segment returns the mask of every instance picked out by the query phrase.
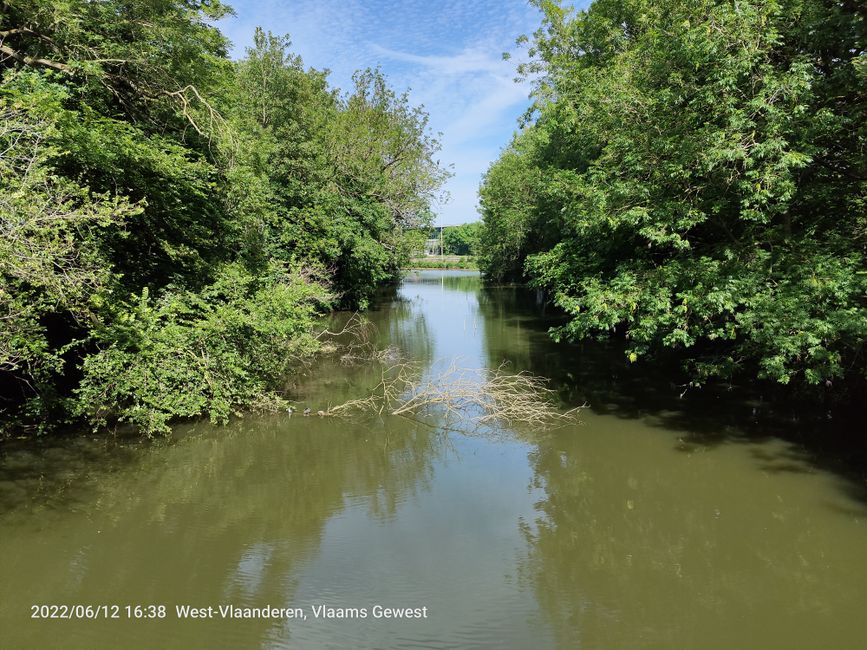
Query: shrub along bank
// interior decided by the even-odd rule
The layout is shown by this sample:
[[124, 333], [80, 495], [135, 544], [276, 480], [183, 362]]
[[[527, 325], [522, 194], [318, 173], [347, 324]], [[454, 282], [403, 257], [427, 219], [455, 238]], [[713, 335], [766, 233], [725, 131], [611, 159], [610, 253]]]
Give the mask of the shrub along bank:
[[42, 0], [14, 0], [0, 4], [0, 229], [0, 405], [3, 431], [45, 432], [60, 424], [83, 421], [95, 427], [126, 421], [147, 434], [167, 432], [172, 418], [205, 416], [220, 422], [241, 408], [282, 406], [281, 391], [287, 376], [318, 350], [313, 328], [317, 315], [335, 306], [364, 307], [378, 284], [397, 278], [415, 243], [409, 234], [429, 225], [430, 206], [447, 174], [432, 158], [440, 146], [427, 130], [427, 115], [391, 90], [378, 70], [359, 71], [349, 92], [341, 93], [289, 51], [289, 40], [257, 29], [253, 45], [239, 62], [227, 58], [228, 42], [213, 23], [231, 9], [219, 2]]

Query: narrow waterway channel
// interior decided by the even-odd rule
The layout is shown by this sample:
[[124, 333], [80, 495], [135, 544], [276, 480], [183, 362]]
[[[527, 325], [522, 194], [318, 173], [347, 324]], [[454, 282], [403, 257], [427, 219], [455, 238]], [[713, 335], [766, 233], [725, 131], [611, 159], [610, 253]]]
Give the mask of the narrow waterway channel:
[[[331, 418], [280, 415], [237, 419], [225, 427], [199, 424], [179, 426], [173, 439], [153, 442], [94, 436], [5, 445], [0, 455], [0, 647], [327, 648], [335, 647], [518, 648], [867, 648], [867, 627], [861, 619], [867, 604], [867, 493], [863, 479], [839, 454], [815, 452], [785, 434], [785, 417], [775, 429], [754, 397], [685, 394], [661, 375], [629, 373], [619, 352], [552, 344], [545, 331], [552, 324], [530, 293], [518, 288], [485, 289], [472, 272], [410, 272], [395, 296], [370, 313], [382, 346], [392, 345], [430, 368], [456, 358], [466, 367], [509, 366], [551, 378], [566, 407], [589, 402], [578, 423], [543, 433], [522, 428], [475, 431], [378, 415]], [[296, 390], [313, 412], [369, 391], [380, 371], [375, 364], [350, 367], [326, 363]], [[305, 618], [181, 618], [178, 605], [299, 608]], [[119, 618], [84, 620], [32, 619], [33, 605], [119, 605]], [[426, 609], [427, 618], [378, 619], [374, 606]], [[367, 618], [315, 618], [314, 606], [365, 610]], [[151, 605], [165, 606], [165, 617], [136, 618]]]

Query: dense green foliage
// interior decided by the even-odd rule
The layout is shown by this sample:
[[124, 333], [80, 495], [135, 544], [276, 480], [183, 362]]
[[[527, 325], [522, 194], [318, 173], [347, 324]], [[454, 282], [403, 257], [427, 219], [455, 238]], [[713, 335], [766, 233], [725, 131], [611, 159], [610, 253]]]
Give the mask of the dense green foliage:
[[332, 305], [363, 307], [377, 284], [394, 279], [413, 248], [413, 233], [430, 224], [430, 204], [446, 175], [433, 159], [439, 144], [427, 133], [427, 116], [389, 88], [379, 71], [359, 72], [345, 95], [330, 87], [324, 73], [304, 68], [301, 60], [288, 52], [289, 40], [257, 30], [253, 47], [236, 63], [227, 58], [227, 41], [212, 23], [230, 10], [218, 1], [138, 0], [0, 1], [0, 394], [7, 423], [41, 429], [82, 416], [94, 426], [126, 420], [146, 432], [166, 431], [171, 418], [206, 415], [219, 422], [240, 408], [279, 404], [287, 375], [319, 347], [312, 331], [317, 314]]
[[166, 431], [171, 417], [209, 414], [213, 421], [225, 421], [238, 406], [286, 407], [277, 391], [298, 361], [316, 350], [319, 344], [310, 331], [310, 320], [326, 296], [324, 289], [298, 273], [288, 271], [275, 263], [264, 273], [253, 276], [241, 265], [226, 266], [217, 281], [197, 292], [167, 292], [158, 303], [153, 305], [145, 288], [137, 304], [127, 306], [101, 337], [112, 341], [112, 345], [84, 358], [84, 378], [77, 392], [76, 411], [97, 424], [106, 424], [106, 417], [118, 417], [146, 431]]
[[448, 255], [476, 255], [479, 247], [479, 238], [481, 230], [481, 222], [473, 222], [456, 226], [445, 227], [443, 230], [443, 254]]
[[481, 192], [484, 226], [481, 254], [482, 269], [492, 278], [526, 275], [535, 285], [546, 289], [571, 318], [554, 338], [625, 336], [631, 361], [668, 347], [682, 350], [695, 383], [742, 373], [783, 383], [839, 385], [839, 380], [865, 377], [864, 346], [867, 330], [867, 11], [861, 3], [818, 0], [652, 0], [596, 0], [587, 11], [572, 14], [553, 1], [538, 2], [544, 13], [543, 27], [535, 34], [525, 72], [535, 78], [535, 103], [522, 130], [487, 174]]

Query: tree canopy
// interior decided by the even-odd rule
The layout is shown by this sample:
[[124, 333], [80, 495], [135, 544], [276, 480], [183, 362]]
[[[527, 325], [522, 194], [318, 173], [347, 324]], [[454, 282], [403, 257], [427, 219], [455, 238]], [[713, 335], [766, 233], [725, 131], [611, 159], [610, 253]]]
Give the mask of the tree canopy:
[[473, 222], [455, 226], [445, 227], [443, 230], [443, 253], [449, 255], [476, 255], [478, 250], [481, 227], [481, 222]]
[[440, 146], [427, 127], [427, 115], [392, 90], [379, 70], [359, 71], [347, 93], [331, 87], [324, 72], [310, 69], [290, 49], [290, 39], [257, 28], [253, 45], [239, 62], [228, 59], [228, 42], [213, 23], [232, 9], [218, 1], [157, 0], [51, 1], [0, 1], [0, 395], [6, 420], [37, 429], [80, 418], [97, 425], [126, 420], [147, 432], [165, 431], [171, 418], [204, 415], [220, 421], [240, 407], [281, 404], [286, 375], [319, 347], [311, 331], [316, 313], [329, 306], [364, 307], [379, 284], [394, 279], [412, 247], [407, 233], [430, 224], [430, 206], [447, 174], [433, 158]]
[[696, 384], [715, 377], [756, 376], [774, 381], [836, 386], [846, 379], [864, 379], [867, 326], [867, 13], [862, 3], [791, 0], [722, 2], [715, 0], [596, 0], [587, 11], [570, 12], [554, 1], [537, 1], [545, 20], [530, 44], [531, 61], [521, 69], [534, 82], [534, 103], [520, 132], [487, 173], [480, 193], [483, 215], [482, 266], [489, 278], [524, 277], [547, 290], [571, 319], [551, 334], [558, 339], [622, 336], [632, 362], [670, 347], [680, 351]]

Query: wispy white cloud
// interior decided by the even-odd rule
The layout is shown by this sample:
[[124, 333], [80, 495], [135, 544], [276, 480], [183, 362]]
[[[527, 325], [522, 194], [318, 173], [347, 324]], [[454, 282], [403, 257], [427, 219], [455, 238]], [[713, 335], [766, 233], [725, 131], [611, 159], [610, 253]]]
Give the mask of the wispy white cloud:
[[482, 175], [510, 138], [518, 115], [527, 107], [527, 88], [514, 82], [515, 62], [502, 59], [503, 44], [488, 40], [469, 44], [452, 54], [421, 54], [396, 50], [376, 44], [371, 49], [383, 58], [385, 69], [388, 62], [401, 62], [402, 66], [394, 81], [412, 87], [411, 96], [417, 102], [423, 104], [430, 113], [432, 128], [442, 132], [443, 159], [454, 163], [454, 176], [447, 186], [452, 201], [439, 208], [439, 222], [445, 224], [459, 223], [476, 219], [477, 190]]
[[498, 60], [492, 58], [490, 52], [482, 48], [469, 48], [455, 55], [450, 56], [436, 55], [422, 55], [396, 51], [373, 43], [372, 48], [374, 52], [390, 59], [415, 64], [441, 75], [456, 75], [483, 72], [500, 75], [503, 71], [502, 59]]

